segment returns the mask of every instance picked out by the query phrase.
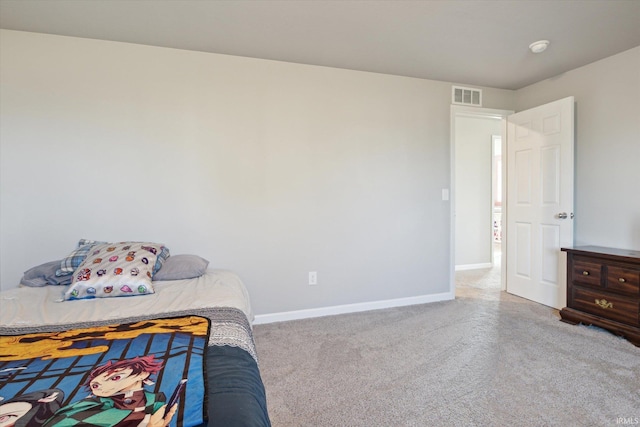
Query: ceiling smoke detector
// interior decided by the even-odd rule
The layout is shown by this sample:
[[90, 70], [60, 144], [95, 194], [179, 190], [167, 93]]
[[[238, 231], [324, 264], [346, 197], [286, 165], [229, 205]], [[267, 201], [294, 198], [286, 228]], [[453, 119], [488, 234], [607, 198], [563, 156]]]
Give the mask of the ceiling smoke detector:
[[547, 40], [542, 40], [531, 43], [528, 48], [534, 53], [540, 53], [546, 50], [550, 42]]

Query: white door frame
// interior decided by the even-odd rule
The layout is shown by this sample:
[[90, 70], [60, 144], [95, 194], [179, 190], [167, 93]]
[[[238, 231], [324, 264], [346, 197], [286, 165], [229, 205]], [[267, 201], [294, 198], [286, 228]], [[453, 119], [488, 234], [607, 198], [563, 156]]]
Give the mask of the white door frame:
[[[455, 298], [455, 238], [456, 234], [455, 225], [456, 215], [455, 196], [456, 192], [455, 185], [455, 122], [458, 117], [469, 117], [501, 119], [501, 125], [502, 147], [504, 153], [506, 149], [506, 117], [515, 112], [512, 110], [507, 110], [493, 109], [455, 105], [451, 105], [450, 112], [450, 190], [449, 194], [450, 208], [450, 282], [449, 293], [451, 299]], [[501, 289], [506, 290], [506, 255], [505, 251], [507, 238], [505, 230], [503, 228], [503, 236], [501, 244], [502, 250], [501, 279]], [[503, 180], [502, 190], [503, 211], [503, 224], [507, 217], [506, 206], [506, 161], [503, 156], [502, 169], [502, 174]]]
[[[501, 150], [505, 144], [502, 140], [502, 135], [492, 135], [491, 140], [491, 146], [492, 157], [491, 161], [492, 179], [491, 199], [492, 203], [491, 208], [492, 209], [491, 216], [491, 220], [490, 239], [493, 243], [493, 225], [494, 211], [495, 207], [493, 203], [495, 200], [497, 195], [497, 191], [495, 191], [495, 183], [497, 179], [495, 175], [495, 168], [496, 159], [495, 144], [499, 138]], [[501, 177], [500, 188], [503, 189], [504, 185], [505, 177], [501, 172]], [[491, 255], [491, 261], [492, 267], [495, 263], [493, 247], [492, 246]], [[501, 164], [501, 170], [503, 165], [504, 159], [501, 154], [502, 159]], [[501, 215], [504, 210], [504, 206], [501, 205]], [[500, 191], [501, 201], [504, 192]], [[502, 246], [502, 238], [501, 240], [501, 248]]]

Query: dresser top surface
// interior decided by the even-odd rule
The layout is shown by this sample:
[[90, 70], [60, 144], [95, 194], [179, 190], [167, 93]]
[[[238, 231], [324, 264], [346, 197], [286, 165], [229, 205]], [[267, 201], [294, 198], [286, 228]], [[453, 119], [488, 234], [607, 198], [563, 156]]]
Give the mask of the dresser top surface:
[[624, 249], [587, 245], [589, 246], [581, 246], [562, 248], [561, 250], [571, 253], [585, 255], [596, 256], [619, 257], [638, 262], [640, 259], [640, 251]]

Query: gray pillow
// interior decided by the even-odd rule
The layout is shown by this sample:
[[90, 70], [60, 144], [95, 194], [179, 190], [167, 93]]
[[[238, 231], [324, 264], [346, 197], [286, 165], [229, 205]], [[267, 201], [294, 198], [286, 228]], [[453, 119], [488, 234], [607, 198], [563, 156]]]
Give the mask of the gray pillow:
[[177, 255], [173, 255], [167, 258], [160, 269], [153, 275], [153, 281], [162, 281], [188, 279], [202, 276], [208, 267], [209, 261], [196, 255], [182, 254]]
[[52, 261], [33, 267], [25, 272], [20, 282], [21, 285], [32, 287], [42, 287], [48, 285], [66, 285], [71, 284], [72, 276], [56, 276], [56, 270], [60, 269], [61, 260]]

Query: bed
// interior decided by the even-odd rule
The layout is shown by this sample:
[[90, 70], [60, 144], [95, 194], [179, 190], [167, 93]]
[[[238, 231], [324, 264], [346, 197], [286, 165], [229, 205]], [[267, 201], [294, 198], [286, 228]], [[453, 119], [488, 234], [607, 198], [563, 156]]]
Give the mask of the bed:
[[[0, 399], [0, 412], [4, 404], [32, 399], [32, 407], [47, 406], [50, 413], [36, 415], [30, 423], [16, 425], [41, 425], [58, 427], [76, 425], [152, 426], [154, 422], [176, 426], [270, 426], [264, 388], [260, 375], [251, 324], [253, 315], [247, 290], [237, 275], [227, 270], [206, 268], [194, 277], [176, 278], [166, 274], [164, 280], [154, 280], [161, 275], [148, 273], [151, 285], [124, 286], [145, 295], [118, 298], [100, 297], [101, 288], [94, 286], [86, 298], [73, 289], [86, 274], [84, 270], [100, 271], [100, 263], [92, 263], [89, 255], [72, 267], [73, 283], [60, 286], [25, 286], [0, 292]], [[100, 400], [108, 378], [120, 380], [119, 369], [129, 369], [124, 376], [142, 375], [145, 381], [127, 389], [135, 389], [142, 383], [146, 401], [157, 399], [154, 409], [138, 407], [135, 411], [146, 411], [146, 416], [114, 422], [97, 421], [93, 424], [76, 415], [79, 406], [87, 407], [95, 404], [81, 399], [88, 394], [95, 401]], [[53, 379], [33, 372], [44, 370], [52, 373], [58, 365], [65, 365], [67, 377]], [[64, 346], [62, 361], [51, 362], [50, 342], [55, 342], [56, 353]], [[114, 368], [114, 363], [125, 363], [124, 367]], [[61, 337], [71, 341], [60, 345]], [[150, 256], [147, 264], [156, 266]], [[106, 282], [111, 289], [115, 279]], [[178, 260], [180, 256], [165, 258]], [[149, 421], [153, 413], [157, 419]], [[143, 269], [135, 274], [142, 276]]]

